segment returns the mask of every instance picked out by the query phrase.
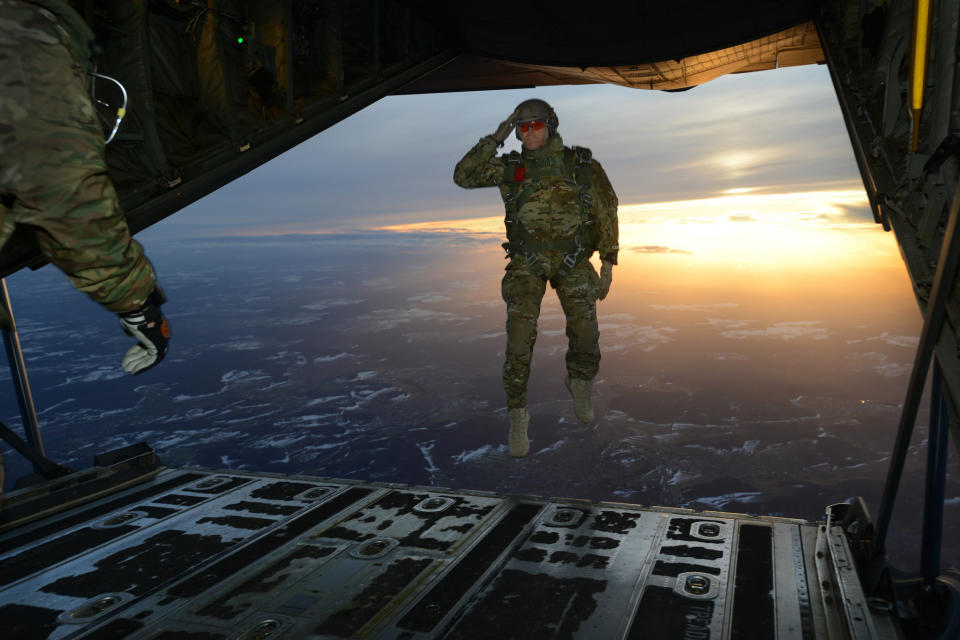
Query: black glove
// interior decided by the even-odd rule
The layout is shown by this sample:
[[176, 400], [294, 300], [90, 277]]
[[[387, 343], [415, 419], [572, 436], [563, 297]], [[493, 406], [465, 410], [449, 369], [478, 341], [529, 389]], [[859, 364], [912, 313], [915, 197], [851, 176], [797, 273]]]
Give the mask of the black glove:
[[148, 298], [140, 310], [118, 314], [122, 330], [128, 335], [136, 339], [138, 343], [129, 349], [122, 361], [123, 370], [136, 376], [159, 363], [165, 357], [171, 332], [169, 323], [160, 311], [160, 306], [167, 300], [158, 287]]

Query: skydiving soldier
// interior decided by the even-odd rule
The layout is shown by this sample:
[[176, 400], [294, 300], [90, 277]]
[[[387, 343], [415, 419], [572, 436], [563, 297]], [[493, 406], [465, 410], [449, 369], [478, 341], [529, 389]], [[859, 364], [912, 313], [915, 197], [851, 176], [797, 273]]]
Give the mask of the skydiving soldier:
[[[0, 250], [19, 224], [27, 226], [44, 256], [63, 271], [77, 288], [118, 316], [123, 331], [138, 341], [126, 354], [121, 364], [126, 372], [137, 375], [160, 362], [166, 353], [170, 329], [159, 308], [165, 300], [141, 245], [132, 239], [115, 190], [107, 175], [104, 134], [87, 90], [94, 36], [92, 30], [65, 0], [0, 0], [0, 219]], [[0, 329], [12, 329], [12, 320], [0, 304]]]
[[[583, 422], [594, 421], [591, 394], [600, 359], [596, 303], [608, 295], [618, 254], [617, 196], [600, 164], [593, 159], [589, 148], [565, 147], [559, 134], [557, 115], [547, 102], [533, 99], [522, 102], [493, 134], [483, 137], [457, 164], [453, 180], [463, 188], [498, 186], [506, 209], [505, 222], [507, 242], [503, 244], [510, 260], [500, 289], [507, 306], [507, 341], [503, 379], [508, 401], [510, 426], [509, 451], [513, 457], [524, 457], [529, 451], [527, 428], [531, 417], [526, 407], [526, 392], [541, 303], [548, 282], [556, 291], [566, 318], [566, 332], [568, 339], [566, 388], [572, 395], [577, 418]], [[513, 130], [522, 142], [522, 151], [497, 156], [496, 152]], [[602, 265], [599, 277], [589, 259], [598, 250]]]

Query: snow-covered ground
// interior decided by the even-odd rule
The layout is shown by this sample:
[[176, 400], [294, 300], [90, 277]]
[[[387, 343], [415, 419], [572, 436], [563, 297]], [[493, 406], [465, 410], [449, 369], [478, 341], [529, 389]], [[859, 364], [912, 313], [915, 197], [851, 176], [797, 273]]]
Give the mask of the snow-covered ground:
[[[507, 418], [500, 380], [503, 352], [502, 253], [496, 239], [460, 241], [437, 234], [384, 241], [382, 232], [371, 241], [324, 237], [275, 239], [261, 247], [254, 238], [148, 246], [170, 300], [165, 309], [174, 329], [168, 358], [158, 367], [133, 379], [120, 372], [119, 361], [129, 344], [112, 318], [74, 291], [54, 269], [15, 275], [9, 282], [48, 455], [74, 467], [89, 466], [95, 453], [141, 441], [152, 444], [166, 463], [313, 475], [819, 518], [825, 506], [861, 494], [876, 508], [919, 329], [919, 317], [907, 291], [899, 308], [880, 308], [868, 290], [846, 293], [847, 307], [822, 310], [800, 299], [772, 308], [752, 291], [665, 280], [665, 266], [690, 256], [635, 252], [617, 269], [611, 297], [598, 305], [603, 359], [595, 390], [596, 423], [578, 424], [563, 384], [566, 343], [563, 316], [553, 291], [547, 288], [530, 385], [531, 454], [524, 460], [511, 460], [505, 448]], [[905, 528], [893, 536], [908, 550], [918, 535], [911, 509], [921, 502], [925, 420], [921, 415], [902, 494]], [[960, 520], [960, 472], [952, 449], [947, 525], [956, 531]], [[7, 372], [0, 372], [0, 419], [17, 428], [20, 423]], [[17, 455], [5, 449], [8, 482], [29, 470]], [[960, 550], [946, 551], [947, 561], [960, 564]], [[658, 278], [643, 277], [655, 265]]]

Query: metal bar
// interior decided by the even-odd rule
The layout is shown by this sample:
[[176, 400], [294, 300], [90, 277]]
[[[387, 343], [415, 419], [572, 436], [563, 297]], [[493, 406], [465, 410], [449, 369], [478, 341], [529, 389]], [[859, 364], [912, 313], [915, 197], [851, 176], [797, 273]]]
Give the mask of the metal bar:
[[[871, 640], [879, 637], [872, 616], [868, 614], [869, 606], [857, 570], [854, 557], [842, 527], [835, 522], [832, 510], [828, 510], [828, 519], [826, 525], [818, 535], [818, 551], [824, 550], [828, 556], [827, 563], [829, 573], [820, 575], [821, 580], [826, 576], [830, 576], [830, 580], [835, 586], [837, 594], [832, 594], [825, 588], [821, 593], [823, 601], [828, 608], [832, 602], [839, 603], [839, 614], [844, 619], [847, 632], [844, 636], [854, 640]], [[820, 536], [824, 538], [825, 544], [821, 547]]]
[[930, 422], [928, 438], [928, 448], [921, 548], [921, 571], [924, 582], [932, 586], [940, 573], [940, 569], [943, 534], [943, 523], [946, 469], [949, 428], [949, 417], [945, 398], [942, 392], [942, 378], [939, 360], [935, 359], [932, 378]]
[[[960, 43], [956, 43], [954, 50], [953, 78], [951, 94], [951, 107], [948, 126], [948, 131], [952, 133], [960, 133]], [[960, 21], [960, 15], [955, 18]], [[960, 7], [958, 7], [958, 13], [960, 13]]]
[[0, 438], [8, 443], [11, 447], [17, 451], [31, 462], [34, 468], [35, 472], [49, 479], [72, 473], [72, 469], [59, 465], [40, 454], [37, 450], [24, 440], [15, 432], [0, 421]]
[[345, 99], [345, 68], [343, 56], [344, 46], [343, 47], [344, 31], [344, 18], [343, 13], [344, 9], [343, 4], [340, 0], [335, 0], [332, 7], [331, 26], [333, 33], [328, 29], [327, 33], [333, 36], [328, 46], [328, 51], [334, 59], [334, 89], [336, 97], [342, 100]]
[[936, 344], [945, 321], [947, 304], [960, 263], [960, 225], [957, 220], [960, 215], [960, 183], [958, 183], [951, 206], [931, 293], [905, 399], [876, 524], [876, 535], [874, 553], [878, 555], [884, 552], [885, 540], [891, 517], [927, 374]]
[[[11, 329], [2, 331], [4, 339], [6, 353], [16, 393], [27, 442], [42, 456], [44, 452], [35, 406], [32, 396], [16, 326], [13, 310], [4, 278], [0, 278], [0, 302], [8, 313], [11, 320]], [[34, 462], [34, 470], [39, 473], [41, 469]]]
[[292, 42], [293, 36], [293, 17], [292, 0], [285, 0], [283, 9], [284, 13], [284, 31], [285, 35], [283, 45], [286, 67], [285, 71], [287, 88], [286, 95], [286, 110], [287, 114], [291, 114], [295, 103], [294, 86], [294, 63]]
[[[825, 30], [822, 17], [818, 17], [815, 21], [822, 50], [825, 56], [829, 73], [836, 93], [857, 164], [874, 218], [875, 223], [880, 223], [882, 218], [879, 206], [879, 193], [892, 193], [892, 190], [881, 189], [877, 176], [871, 167], [870, 157], [861, 139], [861, 132], [855, 119], [856, 110], [852, 108], [851, 101], [840, 79], [834, 52], [830, 46], [831, 42]], [[865, 139], [873, 138], [868, 135]]]
[[381, 41], [383, 32], [381, 22], [381, 0], [375, 0], [373, 12], [373, 45], [374, 67], [374, 77], [378, 82], [381, 78]]

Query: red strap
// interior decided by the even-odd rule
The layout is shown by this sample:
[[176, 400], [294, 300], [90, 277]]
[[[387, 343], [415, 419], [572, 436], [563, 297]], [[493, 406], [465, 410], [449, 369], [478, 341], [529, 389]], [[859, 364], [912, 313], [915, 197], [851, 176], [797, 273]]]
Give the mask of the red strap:
[[525, 166], [517, 166], [515, 170], [514, 177], [514, 182], [522, 182], [525, 178]]

